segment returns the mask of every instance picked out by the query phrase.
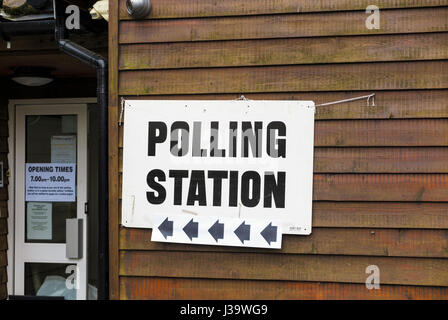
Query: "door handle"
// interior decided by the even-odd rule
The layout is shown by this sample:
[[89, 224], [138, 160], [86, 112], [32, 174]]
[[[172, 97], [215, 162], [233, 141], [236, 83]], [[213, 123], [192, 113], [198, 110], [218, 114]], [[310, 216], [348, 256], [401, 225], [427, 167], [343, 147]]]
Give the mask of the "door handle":
[[66, 219], [66, 257], [70, 259], [81, 259], [83, 256], [83, 219], [73, 218], [75, 219]]

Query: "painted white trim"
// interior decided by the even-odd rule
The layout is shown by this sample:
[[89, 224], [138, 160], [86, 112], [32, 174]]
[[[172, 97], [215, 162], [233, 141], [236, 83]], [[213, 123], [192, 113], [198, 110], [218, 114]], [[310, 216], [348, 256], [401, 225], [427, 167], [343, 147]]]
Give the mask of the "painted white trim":
[[[8, 217], [7, 221], [8, 225], [8, 233], [7, 238], [8, 242], [7, 259], [8, 257], [7, 274], [7, 286], [8, 294], [11, 295], [16, 292], [15, 277], [15, 201], [16, 203], [15, 194], [15, 158], [16, 152], [15, 148], [16, 118], [16, 106], [21, 105], [37, 105], [42, 106], [68, 104], [78, 105], [97, 102], [97, 98], [84, 97], [86, 98], [38, 99], [13, 99], [9, 100], [8, 109], [8, 128], [9, 132], [8, 143], [8, 169], [9, 173], [8, 182]], [[85, 153], [81, 156], [86, 157], [85, 175], [87, 178], [87, 146], [86, 144]], [[84, 241], [83, 250], [85, 258], [87, 256], [87, 241]], [[87, 218], [85, 215], [84, 220], [84, 234], [87, 235]], [[88, 128], [87, 117], [87, 107], [85, 113], [85, 123]], [[84, 282], [87, 283], [87, 269], [86, 269]], [[79, 200], [78, 205], [84, 207], [84, 203]], [[85, 192], [85, 199], [87, 199], [87, 192]]]
[[14, 255], [15, 245], [14, 238], [15, 210], [14, 212], [15, 204], [15, 174], [14, 176], [15, 168], [15, 104], [10, 100], [8, 107], [8, 126], [9, 130], [8, 145], [8, 170], [9, 174], [8, 195], [8, 233], [7, 238], [8, 244], [7, 257], [8, 261], [7, 270], [7, 291], [9, 295], [13, 294], [15, 286], [14, 285]]

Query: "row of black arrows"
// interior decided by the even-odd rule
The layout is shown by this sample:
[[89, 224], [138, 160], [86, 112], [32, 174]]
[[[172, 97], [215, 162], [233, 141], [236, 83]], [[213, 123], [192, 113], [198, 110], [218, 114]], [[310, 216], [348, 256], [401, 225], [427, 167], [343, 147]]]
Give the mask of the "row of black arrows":
[[[247, 224], [244, 220], [234, 231], [235, 234], [244, 245], [244, 241], [250, 241], [250, 233], [251, 225]], [[272, 223], [269, 223], [260, 233], [262, 237], [266, 240], [269, 245], [273, 242], [277, 242], [277, 226], [272, 226]], [[219, 239], [224, 239], [224, 223], [220, 223], [219, 219], [207, 230], [217, 243]], [[199, 223], [194, 221], [194, 219], [192, 219], [184, 226], [183, 230], [190, 240], [191, 241], [198, 237]], [[168, 237], [173, 235], [173, 221], [170, 221], [167, 217], [158, 228], [160, 232], [161, 232], [165, 239]]]

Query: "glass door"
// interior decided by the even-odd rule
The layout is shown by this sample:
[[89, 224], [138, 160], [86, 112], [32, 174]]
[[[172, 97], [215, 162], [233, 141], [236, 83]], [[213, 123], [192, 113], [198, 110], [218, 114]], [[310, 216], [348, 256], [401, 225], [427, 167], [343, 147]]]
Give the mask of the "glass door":
[[15, 257], [14, 290], [16, 295], [39, 296], [62, 296], [66, 299], [86, 300], [87, 276], [87, 221], [85, 211], [87, 192], [87, 105], [67, 104], [69, 105], [16, 105], [16, 164], [15, 217]]

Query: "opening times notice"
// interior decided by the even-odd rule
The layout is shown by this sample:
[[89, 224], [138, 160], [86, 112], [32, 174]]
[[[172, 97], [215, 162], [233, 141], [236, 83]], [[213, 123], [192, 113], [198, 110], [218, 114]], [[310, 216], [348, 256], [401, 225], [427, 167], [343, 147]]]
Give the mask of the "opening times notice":
[[76, 163], [26, 163], [26, 201], [43, 202], [76, 202]]

